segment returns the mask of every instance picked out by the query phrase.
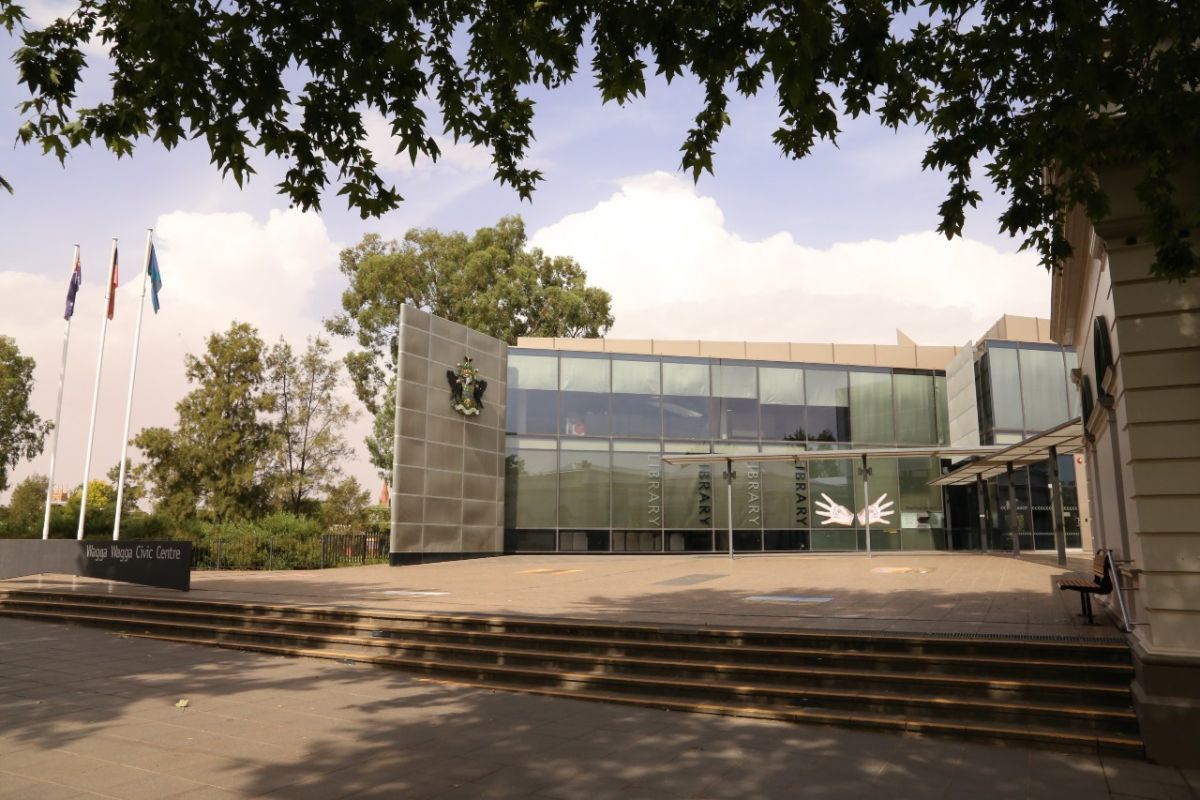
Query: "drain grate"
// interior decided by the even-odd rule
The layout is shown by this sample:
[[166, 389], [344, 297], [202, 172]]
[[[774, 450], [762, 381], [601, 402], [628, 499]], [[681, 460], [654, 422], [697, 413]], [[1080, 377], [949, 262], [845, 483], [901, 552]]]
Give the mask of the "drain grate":
[[433, 590], [385, 590], [381, 593], [388, 595], [405, 596], [440, 596], [448, 594], [449, 592]]
[[822, 603], [829, 602], [833, 599], [832, 597], [816, 596], [771, 595], [770, 595], [762, 595], [745, 598], [749, 601], [756, 602], [798, 603]]
[[673, 585], [678, 586], [693, 585], [725, 577], [728, 576], [724, 574], [689, 574], [657, 582], [655, 585]]

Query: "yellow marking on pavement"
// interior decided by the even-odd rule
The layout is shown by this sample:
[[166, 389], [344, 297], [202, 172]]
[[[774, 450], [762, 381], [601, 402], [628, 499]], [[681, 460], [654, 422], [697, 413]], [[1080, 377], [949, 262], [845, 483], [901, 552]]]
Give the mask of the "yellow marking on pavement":
[[537, 569], [532, 569], [520, 571], [516, 574], [541, 574], [562, 575], [580, 572], [582, 569], [566, 569], [544, 568], [535, 568]]

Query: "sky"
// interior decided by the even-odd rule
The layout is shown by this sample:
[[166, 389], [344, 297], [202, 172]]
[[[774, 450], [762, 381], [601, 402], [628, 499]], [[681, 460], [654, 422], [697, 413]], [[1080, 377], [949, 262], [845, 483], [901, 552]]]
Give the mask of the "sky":
[[[42, 417], [53, 420], [64, 328], [62, 313], [73, 244], [82, 247], [83, 281], [71, 332], [55, 483], [73, 487], [82, 481], [110, 248], [119, 239], [122, 284], [105, 342], [91, 476], [97, 479], [118, 461], [147, 228], [152, 228], [164, 284], [161, 313], [145, 312], [130, 431], [175, 423], [175, 404], [187, 390], [182, 356], [202, 351], [206, 337], [236, 320], [252, 323], [268, 343], [283, 336], [296, 345], [323, 332], [322, 321], [337, 312], [345, 281], [337, 269], [337, 253], [372, 232], [396, 239], [413, 226], [470, 232], [514, 213], [524, 217], [533, 246], [578, 260], [591, 282], [613, 293], [614, 337], [895, 343], [896, 328], [923, 344], [961, 344], [980, 335], [1003, 313], [1048, 316], [1050, 278], [1034, 256], [998, 230], [996, 219], [1005, 202], [982, 185], [984, 203], [968, 216], [964, 237], [950, 242], [935, 232], [946, 180], [919, 167], [927, 138], [919, 129], [890, 130], [869, 119], [845, 120], [837, 145], [822, 143], [802, 162], [785, 159], [770, 140], [778, 115], [769, 95], [731, 102], [731, 124], [716, 150], [715, 173], [694, 181], [679, 170], [680, 148], [702, 96], [695, 83], [651, 81], [647, 96], [623, 107], [603, 103], [586, 76], [560, 90], [537, 94], [536, 142], [530, 160], [546, 178], [528, 203], [493, 181], [489, 154], [443, 140], [444, 157], [435, 164], [396, 156], [383, 118], [371, 119], [369, 144], [406, 202], [383, 218], [364, 220], [330, 192], [320, 213], [295, 210], [273, 189], [283, 169], [265, 158], [244, 188], [219, 175], [202, 143], [189, 142], [170, 152], [147, 140], [121, 160], [97, 146], [72, 153], [65, 164], [21, 144], [0, 149], [0, 172], [14, 185], [13, 195], [0, 193], [0, 335], [11, 336], [37, 363], [32, 405]], [[26, 97], [8, 57], [0, 60], [0, 141], [12, 142], [21, 120], [14, 106]], [[371, 424], [364, 411], [347, 429], [357, 453], [344, 469], [377, 494], [380, 484], [361, 444]], [[9, 483], [49, 469], [50, 439], [42, 456], [18, 466]], [[0, 32], [0, 51], [10, 52], [16, 43]], [[52, 4], [37, 7], [42, 19], [56, 10]], [[346, 353], [351, 343], [333, 340], [336, 352]], [[84, 102], [100, 87], [89, 83]]]

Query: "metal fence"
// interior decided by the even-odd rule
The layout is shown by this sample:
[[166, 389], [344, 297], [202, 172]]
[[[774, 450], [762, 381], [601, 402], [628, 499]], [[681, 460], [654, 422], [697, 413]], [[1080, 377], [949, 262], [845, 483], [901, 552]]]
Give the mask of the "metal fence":
[[388, 534], [375, 534], [327, 534], [315, 537], [245, 535], [193, 541], [192, 568], [196, 570], [259, 570], [310, 569], [386, 562], [389, 552]]
[[382, 563], [389, 560], [389, 534], [376, 533], [374, 534], [326, 534], [321, 537], [321, 567], [331, 567], [349, 565], [363, 565], [371, 563]]

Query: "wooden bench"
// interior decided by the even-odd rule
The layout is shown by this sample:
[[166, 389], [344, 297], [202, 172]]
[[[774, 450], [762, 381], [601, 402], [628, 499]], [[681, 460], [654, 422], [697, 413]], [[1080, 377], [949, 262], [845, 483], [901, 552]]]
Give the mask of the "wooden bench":
[[1094, 624], [1094, 616], [1090, 598], [1092, 594], [1107, 595], [1113, 591], [1113, 577], [1110, 570], [1106, 551], [1100, 550], [1095, 554], [1092, 567], [1093, 576], [1092, 580], [1073, 578], [1061, 578], [1056, 581], [1060, 590], [1068, 590], [1080, 592], [1083, 615], [1087, 617], [1089, 624]]

